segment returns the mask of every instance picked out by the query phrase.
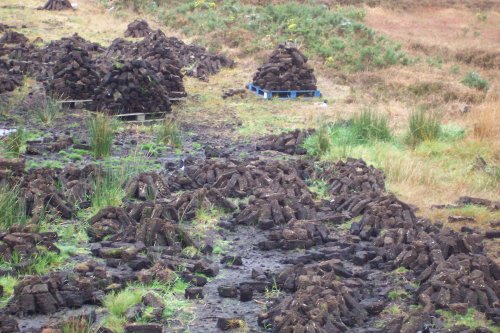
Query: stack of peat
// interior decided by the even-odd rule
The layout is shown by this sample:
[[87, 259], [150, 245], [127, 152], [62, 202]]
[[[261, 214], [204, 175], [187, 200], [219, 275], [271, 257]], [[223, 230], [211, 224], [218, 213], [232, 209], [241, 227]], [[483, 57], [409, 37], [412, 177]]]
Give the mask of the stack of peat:
[[41, 7], [37, 9], [44, 10], [54, 10], [56, 11], [69, 9], [73, 9], [71, 2], [68, 0], [48, 0], [46, 4], [42, 7]]
[[17, 87], [22, 85], [23, 75], [14, 69], [11, 69], [9, 65], [0, 59], [0, 94], [6, 92], [13, 91]]
[[306, 138], [313, 133], [314, 130], [303, 130], [297, 129], [290, 132], [283, 133], [276, 135], [270, 135], [263, 138], [260, 141], [257, 145], [257, 150], [272, 150], [282, 152], [288, 154], [292, 154], [303, 155], [307, 153], [303, 145]]
[[99, 76], [92, 61], [91, 57], [88, 51], [84, 49], [76, 42], [69, 41], [62, 46], [64, 54], [54, 66], [54, 78], [49, 82], [48, 90], [52, 95], [65, 98], [81, 100], [91, 98], [95, 89], [99, 83]]
[[171, 111], [171, 107], [167, 90], [162, 86], [161, 81], [150, 64], [142, 60], [133, 60], [131, 61], [123, 61], [115, 63], [104, 77], [95, 91], [93, 98], [93, 109], [115, 114], [140, 113], [162, 113]]
[[217, 73], [224, 67], [232, 68], [234, 65], [234, 61], [223, 55], [209, 53], [203, 46], [192, 44], [187, 44], [180, 40], [174, 37], [167, 38], [170, 47], [173, 49], [177, 56], [183, 67], [187, 69], [186, 75], [198, 78], [204, 80], [208, 80], [208, 77]]
[[2, 37], [0, 39], [0, 44], [25, 44], [29, 41], [27, 37], [21, 33], [11, 30], [6, 30]]
[[181, 68], [182, 66], [173, 50], [169, 47], [167, 39], [161, 35], [155, 39], [153, 34], [151, 38], [147, 37], [142, 41], [137, 43], [135, 50], [137, 52], [137, 56], [149, 63], [157, 75], [161, 85], [168, 91], [170, 98], [179, 97], [185, 97], [186, 95], [183, 83], [183, 76], [181, 72]]
[[253, 78], [253, 85], [265, 90], [276, 91], [305, 90], [317, 90], [316, 79], [314, 75], [313, 70], [307, 63], [307, 59], [296, 47], [287, 43], [278, 45], [277, 49], [273, 51], [267, 63], [259, 68]]
[[125, 37], [129, 37], [140, 38], [145, 37], [151, 33], [153, 32], [150, 28], [147, 22], [147, 21], [138, 19], [130, 23], [127, 28], [125, 32]]

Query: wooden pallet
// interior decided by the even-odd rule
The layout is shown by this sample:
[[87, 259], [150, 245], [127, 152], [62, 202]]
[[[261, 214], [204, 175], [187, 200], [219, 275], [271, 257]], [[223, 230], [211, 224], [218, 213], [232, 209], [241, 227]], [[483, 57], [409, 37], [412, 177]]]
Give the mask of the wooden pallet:
[[71, 108], [81, 108], [86, 104], [84, 103], [89, 103], [93, 101], [92, 99], [88, 99], [84, 100], [62, 100], [55, 102], [64, 106], [66, 105]]
[[164, 119], [164, 118], [167, 113], [168, 112], [159, 112], [155, 113], [135, 113], [123, 114], [113, 115], [113, 117], [121, 121], [124, 121], [130, 123], [139, 123], [152, 122]]
[[300, 90], [278, 91], [272, 91], [261, 88], [252, 84], [247, 84], [247, 89], [259, 96], [265, 99], [279, 98], [284, 100], [289, 99], [296, 99], [300, 97], [307, 99], [313, 98], [317, 98], [321, 97], [321, 92], [318, 90]]

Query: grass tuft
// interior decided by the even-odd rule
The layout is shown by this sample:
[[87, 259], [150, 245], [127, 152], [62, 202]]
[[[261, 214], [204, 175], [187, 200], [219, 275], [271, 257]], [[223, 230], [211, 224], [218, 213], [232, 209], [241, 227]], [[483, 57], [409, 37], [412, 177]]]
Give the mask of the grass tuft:
[[473, 71], [469, 72], [468, 72], [461, 82], [463, 84], [467, 86], [467, 87], [474, 88], [480, 90], [487, 91], [489, 88], [489, 84], [487, 80], [483, 78], [477, 73]]
[[411, 146], [415, 146], [424, 141], [432, 141], [438, 139], [441, 133], [441, 122], [439, 118], [433, 113], [422, 110], [414, 112], [410, 115], [408, 132], [406, 138], [406, 142]]
[[110, 116], [99, 113], [92, 117], [88, 124], [89, 128], [90, 144], [93, 155], [97, 159], [112, 155], [111, 152], [112, 143], [114, 136], [114, 130], [115, 126], [114, 121]]
[[354, 132], [357, 139], [361, 142], [368, 142], [377, 140], [382, 141], [389, 141], [391, 138], [391, 133], [390, 129], [388, 125], [388, 121], [386, 116], [379, 114], [369, 109], [368, 108], [352, 119], [352, 128]]
[[182, 146], [181, 131], [176, 121], [170, 117], [166, 117], [162, 123], [157, 127], [156, 132], [156, 136], [158, 141], [163, 144], [172, 146], [178, 148]]
[[35, 110], [35, 113], [39, 121], [46, 125], [51, 125], [53, 122], [62, 111], [62, 104], [58, 102], [54, 97], [47, 96], [44, 101], [42, 105]]
[[28, 222], [28, 217], [26, 214], [26, 209], [24, 203], [20, 198], [19, 187], [10, 187], [6, 185], [0, 187], [0, 230], [8, 230], [12, 225], [16, 224], [23, 225]]

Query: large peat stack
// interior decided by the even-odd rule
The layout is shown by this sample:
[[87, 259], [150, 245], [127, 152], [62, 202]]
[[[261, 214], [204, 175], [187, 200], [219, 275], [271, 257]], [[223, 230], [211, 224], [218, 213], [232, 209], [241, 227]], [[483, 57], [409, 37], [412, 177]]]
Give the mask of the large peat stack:
[[99, 83], [99, 76], [96, 70], [90, 55], [88, 51], [81, 47], [80, 43], [70, 40], [62, 46], [64, 54], [54, 66], [54, 79], [50, 81], [48, 89], [54, 95], [72, 99], [86, 99], [91, 98], [95, 89]]
[[162, 86], [158, 77], [149, 63], [142, 60], [133, 60], [116, 62], [105, 76], [96, 90], [93, 98], [94, 102], [94, 109], [116, 114], [119, 113], [143, 113], [170, 112], [171, 108], [167, 90]]
[[42, 7], [41, 7], [37, 9], [44, 10], [55, 10], [59, 11], [60, 10], [73, 9], [73, 8], [70, 1], [68, 0], [48, 0], [46, 4]]
[[313, 70], [307, 63], [307, 58], [292, 44], [286, 43], [278, 45], [277, 49], [273, 51], [267, 63], [259, 68], [253, 78], [253, 84], [263, 89], [274, 91], [305, 90], [317, 90], [316, 79], [314, 75]]
[[145, 37], [152, 33], [153, 31], [145, 20], [135, 20], [129, 24], [125, 32], [125, 37], [131, 37], [140, 38]]

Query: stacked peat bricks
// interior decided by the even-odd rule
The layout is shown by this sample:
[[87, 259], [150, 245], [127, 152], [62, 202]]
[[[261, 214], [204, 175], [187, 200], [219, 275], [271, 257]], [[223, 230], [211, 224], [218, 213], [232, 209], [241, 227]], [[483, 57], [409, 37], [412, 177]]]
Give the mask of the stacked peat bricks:
[[154, 70], [157, 75], [161, 85], [168, 91], [170, 98], [181, 97], [185, 97], [186, 95], [183, 83], [183, 75], [180, 70], [182, 66], [173, 50], [169, 46], [167, 39], [162, 35], [153, 35], [137, 43], [134, 49], [137, 54], [138, 59], [142, 59], [148, 62]]
[[284, 227], [274, 231], [269, 235], [267, 241], [263, 241], [258, 244], [259, 248], [263, 250], [269, 250], [279, 248], [286, 250], [301, 249], [307, 249], [313, 246], [324, 244], [329, 241], [329, 232], [323, 224], [323, 223], [311, 220], [305, 221], [292, 220], [284, 226]]
[[33, 221], [41, 216], [48, 209], [59, 215], [63, 218], [67, 219], [72, 217], [74, 213], [74, 208], [72, 204], [67, 201], [65, 196], [56, 186], [57, 172], [53, 169], [44, 168], [31, 171], [24, 177], [20, 185], [22, 198], [25, 202], [27, 215], [32, 217]]
[[363, 160], [359, 159], [348, 158], [345, 162], [341, 161], [331, 165], [325, 165], [322, 171], [318, 173], [315, 177], [324, 180], [328, 185], [330, 194], [335, 197], [341, 195], [347, 195], [352, 193], [367, 192], [382, 192], [385, 188], [385, 184], [383, 172], [380, 170], [367, 165]]
[[307, 153], [303, 145], [305, 140], [309, 135], [313, 134], [314, 130], [303, 130], [297, 129], [290, 132], [283, 133], [276, 135], [270, 135], [263, 138], [257, 143], [257, 151], [268, 150], [273, 150], [293, 155], [303, 155]]
[[0, 45], [3, 44], [25, 44], [29, 41], [27, 37], [21, 33], [11, 30], [6, 30], [0, 39]]
[[[193, 44], [187, 44], [180, 40], [174, 37], [169, 37], [168, 40], [169, 47], [173, 49], [177, 56], [183, 67], [187, 69], [186, 75], [198, 78], [204, 80], [208, 80], [208, 77], [217, 73], [224, 67], [228, 67], [230, 68], [234, 67], [234, 61], [223, 55], [209, 53], [204, 47]], [[157, 34], [161, 34], [160, 30]]]
[[[286, 269], [277, 276], [276, 282], [281, 290], [285, 290], [294, 293], [285, 297], [282, 301], [271, 306], [268, 312], [260, 314], [258, 320], [260, 325], [267, 327], [271, 326], [275, 332], [350, 332], [350, 327], [363, 324], [369, 315], [360, 302], [363, 296], [359, 291], [352, 288], [353, 285], [362, 286], [362, 281], [343, 274], [347, 272], [339, 260], [333, 259], [328, 261], [319, 262], [307, 265], [296, 265]], [[339, 281], [338, 276], [346, 277]]]
[[129, 37], [140, 38], [145, 37], [153, 32], [153, 31], [149, 26], [148, 22], [144, 20], [139, 20], [139, 19], [129, 23], [125, 32], [125, 37]]
[[162, 113], [171, 111], [171, 107], [167, 90], [162, 86], [161, 81], [150, 64], [143, 60], [117, 61], [104, 77], [95, 91], [93, 98], [93, 109], [114, 114], [139, 113]]
[[0, 233], [0, 255], [4, 261], [10, 262], [13, 258], [14, 255], [18, 255], [20, 260], [16, 263], [14, 268], [16, 272], [24, 272], [32, 263], [34, 256], [45, 251], [52, 251], [58, 253], [60, 252], [55, 243], [58, 239], [57, 234], [52, 232], [41, 233], [31, 232], [28, 227], [23, 228], [16, 226], [12, 226], [7, 233]]
[[99, 83], [99, 75], [96, 70], [95, 66], [88, 51], [81, 47], [81, 43], [70, 40], [61, 47], [62, 55], [54, 67], [54, 76], [48, 86], [48, 92], [53, 95], [58, 97], [81, 100], [91, 98], [95, 89]]
[[267, 90], [276, 91], [305, 90], [317, 90], [316, 79], [314, 75], [313, 70], [307, 63], [307, 58], [292, 44], [286, 43], [278, 45], [277, 49], [272, 53], [266, 64], [259, 68], [253, 78], [253, 85]]
[[46, 4], [42, 7], [37, 8], [40, 10], [52, 10], [57, 11], [69, 9], [73, 9], [71, 2], [68, 0], [48, 0]]
[[12, 67], [6, 62], [2, 59], [0, 59], [0, 94], [7, 92], [13, 91], [17, 87], [22, 85], [23, 75], [20, 71]]
[[[55, 272], [42, 276], [29, 276], [19, 282], [14, 289], [14, 294], [12, 298], [6, 306], [6, 312], [14, 315], [21, 316], [41, 314], [48, 315], [56, 312], [63, 308], [79, 308], [87, 304], [98, 305], [103, 301], [105, 289], [112, 284], [112, 278], [106, 270], [104, 266], [86, 264], [88, 269], [83, 272]], [[76, 269], [83, 264], [78, 264]]]

